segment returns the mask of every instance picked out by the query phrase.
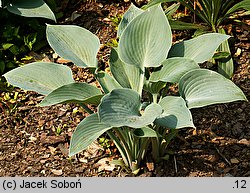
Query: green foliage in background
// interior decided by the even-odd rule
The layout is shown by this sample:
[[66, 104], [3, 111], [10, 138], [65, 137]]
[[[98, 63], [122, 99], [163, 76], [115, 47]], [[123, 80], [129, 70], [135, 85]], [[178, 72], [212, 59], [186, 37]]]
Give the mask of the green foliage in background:
[[[185, 6], [208, 26], [212, 31], [224, 34], [226, 33], [223, 28], [223, 24], [229, 20], [231, 20], [230, 23], [236, 23], [238, 24], [243, 23], [235, 19], [237, 11], [241, 10], [245, 10], [245, 14], [250, 11], [250, 0], [242, 0], [238, 1], [232, 0], [198, 0], [195, 6], [193, 0], [179, 0], [179, 2]], [[230, 55], [218, 61], [218, 71], [227, 78], [231, 78], [233, 74], [234, 70], [234, 65], [228, 41], [224, 41], [218, 50], [220, 52], [226, 52], [230, 53]]]
[[[31, 1], [27, 0], [6, 0], [4, 1], [0, 0], [0, 21], [1, 25], [0, 32], [0, 74], [8, 71], [22, 64], [22, 60], [29, 60], [33, 58], [26, 56], [31, 51], [37, 51], [43, 47], [47, 44], [45, 37], [45, 30], [46, 28], [44, 22], [40, 22], [39, 20], [35, 19], [35, 17], [39, 17], [48, 19], [56, 21], [55, 17], [53, 13], [44, 1], [40, 0], [35, 0]], [[19, 17], [24, 16], [26, 17]]]

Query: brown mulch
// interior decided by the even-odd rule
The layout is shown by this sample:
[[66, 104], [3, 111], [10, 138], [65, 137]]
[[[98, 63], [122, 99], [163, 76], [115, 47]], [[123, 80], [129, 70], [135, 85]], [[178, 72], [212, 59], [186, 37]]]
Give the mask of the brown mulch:
[[[71, 158], [68, 157], [68, 150], [71, 136], [78, 123], [87, 115], [78, 105], [66, 104], [41, 108], [36, 106], [44, 97], [32, 92], [26, 92], [16, 88], [10, 92], [1, 92], [0, 111], [0, 176], [133, 176], [123, 168], [107, 164], [112, 158], [118, 158], [119, 154], [110, 140], [104, 146], [94, 142], [87, 150]], [[145, 160], [146, 164], [142, 166], [139, 176], [250, 176], [250, 102], [235, 102], [227, 104], [217, 105], [192, 110], [196, 130], [192, 129], [181, 129], [177, 138], [173, 140], [169, 147], [170, 156], [168, 160], [158, 164], [152, 164], [150, 157]], [[106, 66], [110, 50], [109, 44], [111, 39], [116, 37], [115, 25], [111, 20], [124, 12], [130, 4], [119, 1], [108, 1], [104, 3], [100, 1], [87, 1], [76, 6], [71, 5], [64, 16], [70, 18], [76, 9], [81, 16], [72, 21], [62, 20], [58, 23], [75, 24], [87, 28], [100, 38], [102, 45], [98, 56], [101, 65]], [[236, 38], [233, 50], [235, 63], [235, 73], [232, 79], [243, 91], [250, 101], [250, 44], [249, 40], [250, 34], [246, 29], [233, 27], [232, 32]], [[59, 58], [48, 55], [47, 60], [68, 64], [72, 69], [76, 80], [94, 83], [93, 77], [88, 71], [74, 66]]]

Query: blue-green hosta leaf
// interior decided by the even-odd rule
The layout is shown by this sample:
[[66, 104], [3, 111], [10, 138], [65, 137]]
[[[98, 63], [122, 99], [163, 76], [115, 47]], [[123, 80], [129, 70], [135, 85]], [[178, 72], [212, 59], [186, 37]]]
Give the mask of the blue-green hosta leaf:
[[123, 16], [123, 17], [118, 27], [117, 36], [120, 37], [124, 30], [131, 21], [136, 17], [142, 13], [143, 13], [143, 9], [142, 11], [139, 7], [138, 9], [134, 4], [131, 4], [129, 8], [125, 13]]
[[105, 132], [112, 128], [100, 122], [97, 114], [92, 114], [81, 121], [74, 132], [71, 139], [69, 152], [69, 156], [72, 156], [84, 150], [101, 135]]
[[140, 90], [139, 89], [140, 81], [140, 76], [142, 72], [141, 73], [141, 69], [135, 66], [129, 65], [121, 61], [118, 54], [116, 49], [114, 48], [112, 48], [110, 58], [110, 69], [112, 74], [119, 84], [124, 88], [130, 88], [136, 91]]
[[133, 130], [133, 134], [138, 137], [144, 138], [145, 137], [157, 137], [160, 135], [158, 134], [157, 133], [157, 132], [149, 127], [143, 127], [141, 128], [137, 128]]
[[210, 59], [211, 59], [219, 45], [224, 41], [228, 39], [230, 36], [224, 34], [216, 33], [209, 33], [198, 36], [192, 39], [181, 42], [174, 45], [172, 47], [169, 52], [169, 57], [184, 57], [189, 58], [193, 60], [198, 63], [202, 63]]
[[122, 34], [119, 42], [118, 51], [121, 60], [126, 63], [131, 65], [135, 65], [143, 70], [145, 66], [146, 67], [155, 67], [160, 66], [160, 62], [161, 62], [166, 58], [172, 43], [172, 36], [170, 27], [167, 19], [160, 5], [158, 6], [154, 6], [142, 13], [131, 21]]
[[[230, 55], [223, 59], [220, 59], [218, 62], [218, 72], [227, 78], [231, 78], [233, 76], [234, 66], [233, 60], [231, 56], [231, 53], [228, 41], [225, 41], [219, 46], [218, 51], [224, 52], [228, 52], [229, 54]], [[222, 28], [221, 28], [217, 30], [222, 34], [226, 34], [225, 30]]]
[[85, 103], [98, 105], [103, 95], [99, 89], [93, 86], [86, 83], [71, 83], [58, 88], [47, 95], [39, 105], [42, 106], [47, 106], [52, 105], [69, 102], [80, 103]]
[[187, 72], [191, 70], [199, 68], [199, 66], [196, 62], [191, 59], [187, 58], [175, 57], [177, 58], [171, 58], [164, 60], [161, 64], [163, 65], [161, 69], [152, 73], [149, 79], [149, 81], [154, 82], [158, 82], [158, 81], [174, 83], [178, 82], [181, 77], [182, 76]]
[[86, 29], [78, 26], [72, 25], [47, 25], [46, 33], [48, 42], [58, 55], [65, 59], [72, 61], [76, 65], [80, 67], [97, 67], [97, 60], [96, 56], [100, 46], [100, 42], [97, 36], [92, 33]]
[[180, 94], [186, 101], [189, 109], [194, 108], [201, 107], [214, 104], [231, 102], [239, 100], [247, 100], [243, 92], [234, 83], [223, 76], [213, 71], [205, 69], [197, 69], [187, 73], [180, 79], [179, 84], [179, 90]]
[[15, 14], [27, 17], [38, 17], [50, 19], [56, 21], [56, 19], [53, 13], [46, 3], [42, 0], [15, 0], [10, 2], [7, 6], [8, 11], [9, 11]]
[[195, 127], [193, 123], [192, 117], [191, 113], [187, 107], [186, 104], [185, 100], [181, 97], [171, 96], [166, 96], [168, 97], [164, 97], [159, 103], [159, 104], [163, 109], [164, 110], [163, 112], [155, 121], [156, 124], [161, 126], [166, 127], [170, 129], [177, 129], [187, 127]]
[[74, 82], [71, 70], [69, 67], [62, 65], [54, 63], [40, 62], [36, 62], [28, 64], [27, 64], [21, 67], [19, 67], [4, 74], [4, 76], [10, 84], [21, 88], [25, 90], [35, 91], [41, 94], [47, 95], [48, 94], [54, 90], [64, 85], [69, 84]]
[[113, 127], [128, 126], [134, 128], [139, 128], [144, 127], [150, 124], [154, 121], [156, 117], [160, 115], [162, 111], [161, 107], [157, 104], [152, 104], [146, 107], [144, 113], [140, 116], [140, 105], [141, 107], [140, 99], [140, 95], [136, 92], [130, 89], [124, 89], [116, 89], [102, 98], [101, 103], [98, 108], [98, 112], [101, 122], [105, 123]]
[[96, 74], [96, 77], [102, 88], [104, 92], [104, 93], [108, 93], [112, 91], [113, 89], [122, 88], [120, 84], [111, 76], [108, 73], [101, 71]]

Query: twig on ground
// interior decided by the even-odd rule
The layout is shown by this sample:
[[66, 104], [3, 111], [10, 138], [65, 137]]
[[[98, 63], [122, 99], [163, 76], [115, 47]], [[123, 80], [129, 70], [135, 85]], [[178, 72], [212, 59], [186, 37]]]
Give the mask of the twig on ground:
[[231, 165], [231, 162], [220, 152], [218, 148], [214, 146], [218, 154], [230, 165]]
[[178, 170], [176, 158], [174, 155], [174, 162], [176, 175], [178, 172]]

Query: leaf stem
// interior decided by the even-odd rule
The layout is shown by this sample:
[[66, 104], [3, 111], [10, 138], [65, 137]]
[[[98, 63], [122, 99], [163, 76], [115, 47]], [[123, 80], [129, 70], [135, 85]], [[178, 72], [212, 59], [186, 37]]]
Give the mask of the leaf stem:
[[94, 113], [88, 106], [83, 103], [79, 103], [79, 104], [87, 113], [92, 114]]
[[119, 140], [112, 131], [106, 131], [106, 132], [109, 136], [114, 142], [114, 143], [121, 155], [125, 165], [128, 166], [132, 165], [131, 164], [127, 155], [126, 151], [122, 145]]
[[140, 80], [138, 90], [138, 92], [142, 98], [142, 94], [144, 83], [144, 78], [145, 70], [143, 67], [143, 71], [141, 68], [140, 76]]
[[124, 150], [126, 153], [127, 158], [128, 162], [128, 166], [132, 169], [133, 163], [133, 159], [131, 151], [131, 149], [130, 149], [126, 140], [124, 137], [123, 132], [121, 129], [122, 128], [117, 128], [116, 131], [116, 133], [120, 140], [119, 142], [122, 147], [123, 145]]
[[153, 98], [153, 103], [157, 103], [157, 100], [158, 94], [154, 94], [156, 93], [152, 94]]

